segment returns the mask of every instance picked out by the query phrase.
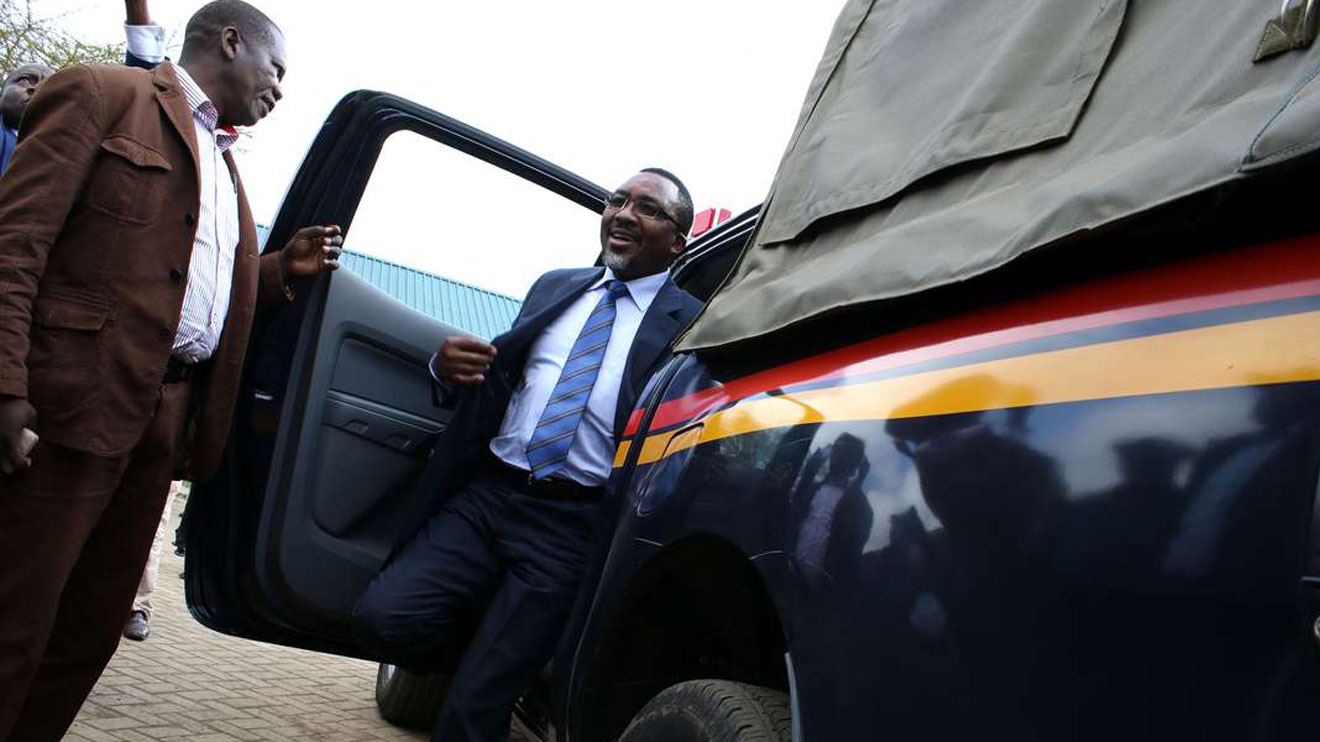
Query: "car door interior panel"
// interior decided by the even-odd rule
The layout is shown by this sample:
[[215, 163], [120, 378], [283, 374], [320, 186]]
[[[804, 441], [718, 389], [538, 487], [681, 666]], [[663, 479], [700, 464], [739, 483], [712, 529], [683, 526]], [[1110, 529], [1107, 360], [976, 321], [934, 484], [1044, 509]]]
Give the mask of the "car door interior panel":
[[[297, 297], [254, 328], [247, 369], [221, 471], [214, 481], [194, 487], [186, 517], [186, 591], [190, 609], [200, 622], [217, 631], [279, 644], [355, 656], [366, 656], [352, 639], [350, 616], [356, 597], [379, 570], [404, 523], [435, 441], [451, 415], [433, 389], [427, 363], [445, 338], [461, 331], [412, 309], [348, 269], [296, 287]], [[393, 132], [408, 131], [473, 158], [478, 170], [488, 164], [563, 199], [564, 209], [602, 211], [606, 189], [485, 133], [406, 100], [378, 92], [360, 91], [346, 96], [332, 112], [308, 152], [273, 223], [267, 245], [282, 245], [297, 228], [309, 224], [339, 224], [352, 241], [352, 222], [384, 144]], [[457, 249], [439, 242], [436, 249]]]
[[[288, 600], [333, 624], [340, 622], [385, 558], [408, 510], [403, 506], [426, 462], [425, 456], [449, 414], [434, 405], [427, 363], [443, 339], [460, 331], [404, 307], [353, 273], [345, 272], [330, 279], [318, 325], [300, 337], [298, 355], [309, 373], [295, 374], [300, 394], [285, 394], [282, 424], [271, 469], [288, 478], [271, 482], [288, 490], [286, 497], [267, 496], [257, 543], [257, 575], [264, 592], [277, 602]], [[335, 581], [321, 580], [329, 564], [334, 564]]]

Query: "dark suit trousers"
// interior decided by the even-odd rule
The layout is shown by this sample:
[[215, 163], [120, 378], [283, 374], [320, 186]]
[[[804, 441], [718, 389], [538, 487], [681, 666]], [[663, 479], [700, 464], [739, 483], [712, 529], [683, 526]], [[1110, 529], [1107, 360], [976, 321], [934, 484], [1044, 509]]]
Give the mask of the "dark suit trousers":
[[552, 656], [581, 581], [591, 543], [599, 528], [603, 510], [599, 504], [543, 500], [479, 477], [433, 516], [419, 534], [369, 586], [355, 608], [354, 621], [359, 641], [383, 661], [420, 671], [453, 669], [454, 675], [432, 739], [444, 742], [499, 742], [507, 739], [512, 706]]
[[13, 742], [53, 742], [61, 738], [116, 649], [162, 512], [189, 409], [189, 384], [163, 386], [155, 413], [134, 449], [127, 456], [102, 457], [40, 442], [33, 454], [33, 466], [21, 474], [0, 477], [0, 738]]

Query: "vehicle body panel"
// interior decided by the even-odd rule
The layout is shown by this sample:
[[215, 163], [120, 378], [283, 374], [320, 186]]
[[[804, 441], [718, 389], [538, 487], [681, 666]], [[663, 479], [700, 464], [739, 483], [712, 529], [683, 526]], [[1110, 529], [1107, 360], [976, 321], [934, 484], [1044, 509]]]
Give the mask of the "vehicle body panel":
[[[1320, 722], [1320, 671], [1303, 577], [1315, 576], [1308, 545], [1320, 466], [1320, 238], [1310, 237], [1203, 257], [1046, 292], [887, 335], [750, 375], [730, 376], [695, 355], [680, 356], [664, 377], [658, 404], [637, 413], [615, 465], [634, 466], [612, 548], [579, 650], [572, 697], [599, 692], [609, 679], [596, 676], [590, 652], [613, 641], [612, 613], [648, 565], [697, 538], [727, 543], [766, 586], [783, 630], [805, 739], [951, 738], [974, 734], [1025, 739], [1294, 739]], [[570, 703], [569, 728], [585, 723]]]

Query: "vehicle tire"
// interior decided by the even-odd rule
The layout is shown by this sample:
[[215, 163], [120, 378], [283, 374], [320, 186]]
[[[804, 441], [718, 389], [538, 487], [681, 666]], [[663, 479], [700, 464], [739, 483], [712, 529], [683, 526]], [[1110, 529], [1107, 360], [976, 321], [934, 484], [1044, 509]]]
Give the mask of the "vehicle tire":
[[791, 718], [788, 695], [780, 691], [736, 682], [719, 680], [694, 680], [672, 686], [659, 693], [639, 711], [620, 738], [618, 742], [791, 742]]
[[433, 726], [444, 699], [450, 678], [447, 674], [434, 674], [418, 675], [393, 665], [381, 664], [378, 669], [375, 695], [380, 717], [393, 724], [408, 728], [429, 730]]

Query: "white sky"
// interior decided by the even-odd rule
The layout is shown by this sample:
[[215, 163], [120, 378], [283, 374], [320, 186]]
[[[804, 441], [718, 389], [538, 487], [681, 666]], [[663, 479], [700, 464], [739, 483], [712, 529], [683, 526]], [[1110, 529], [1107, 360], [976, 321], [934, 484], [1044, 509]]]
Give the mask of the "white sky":
[[[691, 188], [698, 208], [719, 205], [738, 212], [763, 200], [842, 0], [672, 0], [663, 3], [620, 0], [505, 1], [339, 0], [257, 0], [257, 4], [285, 30], [289, 60], [283, 101], [242, 146], [239, 163], [258, 222], [270, 223], [289, 182], [323, 119], [343, 94], [362, 87], [396, 93], [480, 128], [611, 189], [642, 166], [673, 169]], [[598, 249], [597, 218], [584, 209], [513, 186], [487, 166], [459, 163], [429, 142], [406, 142], [389, 140], [348, 239], [348, 247], [518, 296], [542, 270], [590, 263]], [[33, 6], [42, 15], [60, 15], [63, 26], [88, 41], [122, 41], [123, 3], [106, 0], [37, 0]], [[154, 19], [177, 34], [201, 1], [152, 0]]]

